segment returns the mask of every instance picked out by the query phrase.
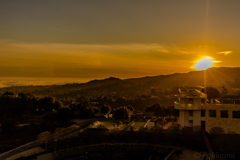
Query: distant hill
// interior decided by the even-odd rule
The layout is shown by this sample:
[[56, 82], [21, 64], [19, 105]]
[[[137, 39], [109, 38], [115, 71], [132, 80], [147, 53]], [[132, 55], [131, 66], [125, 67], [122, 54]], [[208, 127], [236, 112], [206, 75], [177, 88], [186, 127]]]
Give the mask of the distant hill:
[[22, 91], [39, 95], [44, 95], [42, 96], [50, 95], [63, 98], [63, 97], [82, 96], [80, 95], [89, 96], [98, 96], [112, 94], [116, 94], [133, 96], [145, 94], [149, 94], [153, 88], [165, 90], [166, 89], [172, 89], [173, 87], [177, 87], [185, 85], [199, 85], [204, 86], [204, 77], [206, 77], [206, 85], [208, 86], [219, 87], [224, 85], [228, 88], [230, 87], [228, 81], [233, 81], [236, 79], [240, 79], [240, 68], [235, 68], [222, 67], [218, 68], [211, 68], [204, 71], [193, 71], [186, 73], [177, 73], [169, 75], [162, 75], [150, 77], [134, 78], [121, 80], [123, 79], [112, 77], [100, 80], [93, 80], [86, 83], [78, 83], [62, 85], [40, 86], [24, 86], [1, 88], [0, 91], [2, 93], [5, 91]]
[[209, 86], [216, 86], [227, 85], [226, 81], [233, 81], [236, 79], [240, 79], [240, 67], [235, 68], [221, 67], [219, 68], [210, 68], [204, 71], [193, 71], [186, 73], [177, 73], [169, 75], [163, 75], [151, 77], [136, 78], [130, 79], [126, 79], [126, 81], [135, 82], [144, 84], [148, 84], [150, 86], [154, 87], [167, 88], [175, 86], [190, 85], [204, 85], [204, 73], [206, 76], [206, 85]]

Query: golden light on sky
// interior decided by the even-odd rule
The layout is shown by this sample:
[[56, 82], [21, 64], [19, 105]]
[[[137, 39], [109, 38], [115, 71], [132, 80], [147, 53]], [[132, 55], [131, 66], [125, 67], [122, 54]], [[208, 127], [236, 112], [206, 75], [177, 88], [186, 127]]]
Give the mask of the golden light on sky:
[[214, 61], [213, 58], [209, 57], [205, 57], [203, 58], [197, 62], [198, 63], [193, 66], [193, 67], [197, 69], [198, 70], [203, 70], [213, 67], [213, 63], [217, 63], [219, 61]]
[[[139, 77], [178, 73], [185, 73], [196, 69], [201, 70], [211, 67], [239, 67], [240, 49], [239, 43], [240, 31], [239, 11], [240, 0], [235, 0], [228, 1], [224, 0], [213, 1], [207, 0], [197, 0], [199, 1], [187, 0], [182, 1], [176, 0], [163, 1], [155, 0], [150, 2], [143, 0], [119, 1], [105, 1], [93, 0], [89, 1], [59, 0], [55, 1], [39, 0], [32, 1], [22, 0], [13, 0], [11, 1], [0, 1], [0, 82], [2, 77], [54, 77], [90, 79], [98, 79], [113, 76], [120, 78], [135, 78]], [[201, 60], [195, 63], [194, 60], [199, 60], [200, 56]], [[206, 54], [209, 58], [201, 56]], [[217, 66], [216, 63], [222, 61]]]

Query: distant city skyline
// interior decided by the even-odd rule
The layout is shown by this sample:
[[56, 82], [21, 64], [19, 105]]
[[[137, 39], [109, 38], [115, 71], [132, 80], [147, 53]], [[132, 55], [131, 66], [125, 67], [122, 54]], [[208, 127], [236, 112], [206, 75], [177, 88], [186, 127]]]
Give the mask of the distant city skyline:
[[31, 1], [23, 0], [12, 0], [10, 1], [4, 0], [0, 2], [0, 19], [1, 23], [0, 30], [0, 73], [1, 77], [55, 77], [97, 79], [113, 76], [121, 78], [129, 78], [188, 72], [193, 70], [199, 60], [205, 57], [211, 57], [214, 62], [213, 67], [240, 67], [239, 62], [240, 23], [238, 15], [240, 15], [240, 0], [180, 0], [154, 0], [150, 1], [140, 0], [124, 0], [120, 1], [114, 0], [104, 0], [100, 1], [96, 0], [87, 1], [83, 0], [76, 1], [70, 0], [40, 0]]

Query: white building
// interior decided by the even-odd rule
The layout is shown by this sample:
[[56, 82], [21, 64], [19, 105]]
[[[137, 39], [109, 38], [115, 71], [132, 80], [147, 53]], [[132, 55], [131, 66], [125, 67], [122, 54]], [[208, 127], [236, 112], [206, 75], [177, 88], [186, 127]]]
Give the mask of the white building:
[[212, 127], [222, 127], [225, 133], [236, 133], [240, 134], [240, 96], [235, 96], [227, 95], [223, 97], [214, 100], [210, 100], [210, 103], [206, 101], [207, 95], [202, 92], [203, 88], [199, 87], [186, 87], [178, 90], [181, 92], [178, 96], [178, 102], [174, 102], [174, 108], [179, 110], [179, 114], [180, 124], [183, 127], [189, 127], [200, 126], [202, 130], [209, 132]]
[[206, 94], [203, 93], [202, 90], [204, 88], [200, 87], [185, 87], [181, 89], [179, 89], [180, 94], [178, 96], [178, 102], [175, 102], [174, 104], [174, 108], [179, 110], [179, 120], [181, 127], [186, 127], [201, 126], [202, 129], [205, 129], [206, 124], [205, 119], [206, 98]]

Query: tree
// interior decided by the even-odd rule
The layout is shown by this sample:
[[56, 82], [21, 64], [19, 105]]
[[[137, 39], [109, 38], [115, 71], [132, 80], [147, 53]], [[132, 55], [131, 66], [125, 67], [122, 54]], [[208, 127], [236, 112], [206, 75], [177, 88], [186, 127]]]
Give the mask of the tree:
[[17, 127], [15, 126], [16, 122], [12, 119], [6, 119], [1, 123], [2, 127], [1, 127], [3, 131], [10, 132], [8, 131], [12, 131]]
[[163, 117], [167, 115], [167, 109], [165, 107], [161, 106], [157, 103], [151, 106], [146, 108], [145, 111], [147, 113], [152, 112], [150, 113], [154, 113], [155, 116], [159, 117], [159, 116]]
[[111, 107], [109, 105], [105, 105], [100, 109], [102, 110], [100, 110], [103, 115], [106, 115], [110, 113], [111, 111]]
[[158, 93], [156, 89], [154, 87], [151, 91], [151, 95], [157, 95]]
[[49, 137], [51, 134], [51, 132], [50, 131], [46, 131], [41, 133], [40, 133], [37, 138], [40, 142], [41, 143], [45, 143], [45, 149], [47, 149], [47, 144], [49, 141], [50, 140]]
[[3, 95], [6, 96], [13, 96], [14, 94], [14, 93], [6, 91]]
[[63, 103], [61, 101], [57, 100], [54, 102], [52, 109], [53, 108], [55, 110], [57, 110], [61, 108], [63, 108]]
[[160, 105], [157, 103], [149, 107], [146, 107], [145, 110], [146, 113], [154, 113], [155, 116], [160, 117], [164, 117], [168, 115], [170, 116], [172, 113], [172, 109], [171, 107], [165, 108], [165, 107]]
[[77, 105], [78, 110], [79, 114], [79, 118], [91, 118], [94, 114], [92, 107], [88, 107], [84, 105], [79, 105], [81, 104]]
[[146, 112], [144, 113], [152, 113], [153, 111], [151, 107], [146, 107], [144, 111]]
[[57, 112], [58, 121], [62, 122], [66, 122], [70, 120], [71, 118], [71, 112], [70, 108], [66, 107], [61, 107], [63, 108], [60, 108]]
[[69, 105], [69, 107], [73, 112], [77, 111], [77, 105], [73, 103]]
[[133, 113], [134, 109], [131, 105], [127, 105], [126, 107]]
[[201, 132], [201, 126], [197, 125], [194, 125], [193, 128], [193, 132]]
[[27, 93], [20, 92], [18, 95], [18, 97], [19, 97], [26, 100], [30, 99], [30, 98], [33, 96]]
[[55, 104], [55, 98], [53, 97], [44, 97], [43, 99], [39, 99], [38, 102], [38, 110], [44, 112], [42, 113], [53, 111], [51, 110], [55, 109], [54, 102]]
[[131, 112], [128, 108], [124, 106], [125, 107], [120, 107], [115, 110], [114, 113], [114, 118], [117, 119], [127, 119], [131, 118]]
[[54, 135], [55, 133], [57, 136], [57, 134], [65, 129], [64, 127], [60, 128], [56, 128], [54, 131]]
[[153, 105], [145, 108], [145, 112], [148, 113], [154, 113], [154, 110], [156, 106], [161, 106], [157, 103]]
[[221, 127], [212, 127], [209, 132], [211, 134], [224, 134], [225, 133], [223, 128]]
[[219, 98], [221, 94], [217, 88], [210, 87], [206, 87], [206, 91], [207, 97], [209, 100], [217, 98]]
[[174, 108], [172, 112], [174, 113], [172, 113], [174, 117], [179, 117], [179, 110]]
[[154, 115], [158, 117], [164, 115], [162, 114], [163, 110], [162, 108], [159, 104], [155, 104], [154, 108], [153, 112], [154, 110]]
[[3, 95], [1, 95], [0, 100], [0, 120], [2, 121], [10, 118], [10, 119], [14, 118], [15, 119], [21, 118], [22, 115], [25, 110], [26, 112], [25, 104], [23, 107], [21, 102], [20, 104], [19, 98], [12, 96], [8, 91], [7, 94]]
[[219, 86], [220, 92], [222, 96], [227, 95], [228, 91], [228, 90], [225, 86], [221, 86], [220, 88]]
[[170, 107], [166, 108], [166, 113], [169, 117], [169, 119], [172, 114], [172, 110], [175, 108], [173, 107]]
[[57, 113], [58, 112], [53, 111], [55, 112], [49, 112], [42, 114], [43, 121], [44, 120], [46, 121], [44, 122], [51, 123], [58, 122], [59, 120]]
[[96, 116], [97, 115], [100, 113], [100, 109], [97, 107], [93, 107], [93, 112]]

